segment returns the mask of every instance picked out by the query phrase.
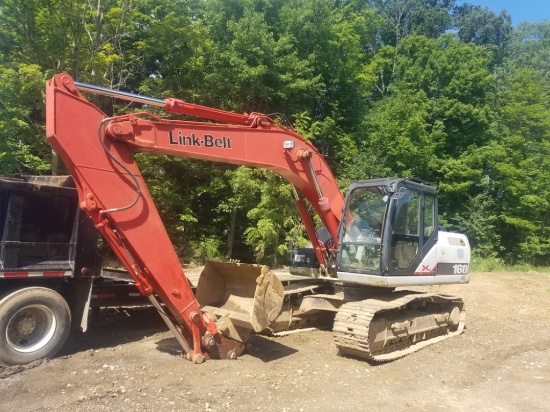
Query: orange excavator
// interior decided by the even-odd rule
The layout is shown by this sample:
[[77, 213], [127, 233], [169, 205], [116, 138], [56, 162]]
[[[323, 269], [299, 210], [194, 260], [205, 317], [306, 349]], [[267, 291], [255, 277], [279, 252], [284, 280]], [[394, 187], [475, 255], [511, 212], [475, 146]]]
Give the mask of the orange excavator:
[[[293, 327], [301, 327], [327, 315], [333, 323], [335, 342], [341, 353], [373, 361], [392, 360], [422, 347], [462, 332], [465, 320], [464, 304], [459, 297], [405, 290], [406, 287], [469, 282], [470, 248], [466, 236], [446, 231], [438, 225], [437, 194], [433, 186], [417, 179], [388, 178], [359, 181], [351, 184], [344, 200], [328, 165], [312, 143], [262, 113], [238, 114], [192, 104], [176, 99], [161, 100], [76, 82], [67, 74], [58, 74], [48, 82], [46, 92], [47, 138], [72, 174], [78, 193], [80, 205], [133, 278], [139, 292], [155, 306], [182, 346], [185, 357], [198, 364], [209, 358], [235, 358], [243, 352], [252, 333], [268, 330], [274, 333]], [[311, 243], [310, 247], [294, 250], [291, 274], [277, 275], [265, 266], [208, 262], [194, 293], [171, 243], [133, 155], [138, 152], [149, 152], [267, 169], [280, 175], [291, 183], [298, 210]], [[168, 112], [209, 119], [209, 122], [169, 120], [144, 112], [109, 117], [83, 96], [83, 92], [105, 95], [146, 105], [162, 107]], [[324, 224], [322, 228], [316, 228], [308, 209], [308, 202]]]

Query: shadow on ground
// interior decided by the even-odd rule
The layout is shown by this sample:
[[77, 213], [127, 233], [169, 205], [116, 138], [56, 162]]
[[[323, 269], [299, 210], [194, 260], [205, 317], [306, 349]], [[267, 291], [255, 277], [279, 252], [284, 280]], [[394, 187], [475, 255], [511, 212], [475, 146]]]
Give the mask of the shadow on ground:
[[151, 307], [142, 307], [138, 308], [107, 308], [101, 309], [99, 316], [95, 317], [89, 326], [88, 330], [84, 333], [72, 333], [64, 347], [57, 356], [67, 356], [83, 351], [114, 347], [123, 344], [140, 340], [147, 336], [167, 331], [167, 327], [155, 309]]
[[[268, 338], [258, 335], [254, 335], [251, 340], [251, 344], [248, 347], [245, 353], [267, 363], [273, 361], [289, 356], [297, 352], [297, 350]], [[175, 338], [164, 338], [156, 342], [156, 350], [176, 356], [181, 356], [182, 351], [181, 347]]]
[[297, 352], [297, 350], [291, 347], [281, 344], [272, 338], [268, 338], [260, 335], [254, 335], [251, 340], [250, 345], [252, 348], [250, 355], [266, 363], [287, 357]]

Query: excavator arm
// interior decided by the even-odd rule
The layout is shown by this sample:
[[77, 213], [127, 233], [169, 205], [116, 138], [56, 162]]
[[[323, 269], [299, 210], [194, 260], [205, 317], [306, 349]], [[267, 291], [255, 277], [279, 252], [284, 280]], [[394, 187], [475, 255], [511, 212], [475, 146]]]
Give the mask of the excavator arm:
[[[167, 110], [205, 117], [215, 120], [236, 123], [230, 124], [165, 120], [146, 113], [131, 114], [110, 118], [82, 96], [75, 82], [66, 74], [60, 74], [49, 80], [46, 92], [47, 138], [73, 175], [78, 191], [81, 208], [90, 216], [96, 227], [132, 276], [141, 293], [150, 298], [177, 337], [189, 359], [199, 363], [206, 357], [231, 357], [235, 352], [236, 343], [220, 334], [213, 318], [201, 309], [194, 295], [133, 156], [134, 152], [149, 152], [264, 168], [283, 176], [294, 186], [297, 204], [319, 261], [325, 263], [324, 245], [318, 241], [313, 223], [297, 190], [310, 202], [337, 243], [337, 227], [341, 218], [343, 199], [328, 165], [310, 142], [261, 114], [241, 115], [189, 104], [173, 99], [166, 100], [163, 105]], [[253, 323], [257, 332], [277, 316], [281, 304], [269, 290], [276, 289], [282, 297], [281, 286], [262, 272], [261, 280], [266, 282], [255, 292], [264, 298], [264, 310], [269, 316], [260, 315]]]

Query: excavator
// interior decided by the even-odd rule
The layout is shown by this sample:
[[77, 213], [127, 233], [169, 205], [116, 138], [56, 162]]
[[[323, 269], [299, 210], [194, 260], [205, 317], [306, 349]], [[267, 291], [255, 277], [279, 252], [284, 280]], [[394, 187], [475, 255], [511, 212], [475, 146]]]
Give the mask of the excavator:
[[[328, 317], [333, 324], [334, 341], [340, 353], [375, 362], [397, 359], [430, 344], [462, 333], [465, 323], [464, 303], [459, 297], [419, 291], [418, 286], [464, 283], [469, 281], [470, 247], [466, 235], [448, 232], [438, 224], [437, 192], [434, 186], [418, 179], [387, 178], [358, 181], [351, 184], [344, 199], [327, 163], [312, 143], [268, 116], [260, 113], [240, 114], [188, 103], [174, 98], [158, 99], [77, 82], [67, 74], [58, 74], [48, 81], [46, 89], [46, 134], [48, 140], [71, 173], [77, 189], [80, 207], [88, 216], [132, 277], [141, 295], [145, 296], [158, 311], [182, 347], [182, 355], [194, 363], [200, 363], [207, 359], [234, 359], [244, 352], [252, 334], [264, 331], [275, 333], [293, 328], [301, 328]], [[207, 262], [195, 291], [183, 270], [133, 155], [139, 151], [268, 169], [290, 182], [298, 211], [310, 241], [310, 246], [293, 251], [291, 273], [277, 275], [266, 266], [217, 262]], [[84, 97], [83, 93], [99, 94], [206, 120], [169, 120], [144, 111], [109, 117]], [[324, 225], [318, 229], [308, 209], [308, 203]]]

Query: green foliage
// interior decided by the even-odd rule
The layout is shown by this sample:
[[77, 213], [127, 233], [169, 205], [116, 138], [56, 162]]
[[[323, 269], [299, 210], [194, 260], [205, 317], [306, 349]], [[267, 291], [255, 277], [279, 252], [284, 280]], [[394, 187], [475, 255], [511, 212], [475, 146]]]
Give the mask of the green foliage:
[[549, 264], [550, 241], [548, 219], [550, 215], [550, 109], [550, 84], [544, 81], [544, 74], [536, 70], [528, 68], [515, 69], [502, 80], [498, 101], [501, 115], [501, 121], [505, 128], [503, 135], [494, 145], [499, 148], [489, 154], [488, 165], [491, 169], [489, 174], [501, 203], [502, 225], [498, 228], [502, 231], [504, 247], [510, 253], [509, 258], [534, 264]]
[[[78, 80], [162, 98], [173, 97], [226, 110], [271, 113], [281, 122], [293, 120], [296, 131], [313, 142], [326, 157], [343, 190], [354, 180], [395, 175], [421, 177], [439, 184], [441, 221], [451, 229], [468, 233], [477, 263], [498, 269], [522, 261], [532, 266], [550, 263], [550, 23], [522, 24], [514, 30], [506, 13], [496, 14], [478, 6], [447, 0], [382, 0], [337, 2], [333, 0], [126, 0], [72, 1], [4, 0], [0, 6], [0, 174], [56, 172], [55, 160], [44, 137], [43, 83], [54, 73], [66, 71]], [[137, 159], [175, 246], [182, 258], [202, 260], [230, 255], [243, 262], [257, 261], [275, 265], [287, 263], [288, 241], [294, 236], [303, 244], [290, 188], [280, 176], [261, 170], [141, 154]], [[108, 114], [143, 109], [105, 98], [91, 97]]]
[[385, 164], [397, 175], [421, 177], [428, 180], [439, 180], [444, 167], [451, 165], [471, 146], [481, 146], [490, 139], [490, 132], [492, 112], [489, 104], [494, 78], [488, 70], [488, 59], [480, 48], [460, 42], [448, 35], [435, 39], [412, 35], [404, 39], [396, 53], [396, 64], [391, 85], [386, 85], [389, 94], [375, 104], [364, 121], [365, 133], [369, 138], [362, 143], [365, 150], [380, 153], [385, 157]]
[[204, 20], [208, 31], [213, 39], [212, 54], [206, 65], [207, 72], [202, 86], [206, 95], [206, 103], [237, 111], [260, 111], [268, 113], [279, 110], [285, 103], [290, 111], [297, 110], [292, 102], [296, 100], [300, 102], [311, 101], [320, 93], [319, 77], [314, 75], [307, 61], [301, 60], [297, 55], [295, 49], [296, 38], [287, 33], [276, 33], [267, 20], [270, 10], [265, 2], [242, 2], [236, 10], [232, 6], [236, 6], [237, 1], [231, 5], [225, 2], [209, 1]]
[[466, 42], [472, 42], [478, 45], [492, 45], [502, 49], [507, 43], [510, 37], [512, 30], [511, 16], [507, 14], [504, 10], [498, 15], [487, 8], [467, 3], [463, 5], [456, 7], [454, 13], [455, 23], [458, 29], [458, 36], [461, 41]]
[[452, 25], [451, 11], [454, 5], [454, 0], [374, 0], [372, 2], [386, 22], [382, 26], [383, 32], [381, 36], [383, 41], [387, 44], [397, 45], [405, 37], [414, 33], [431, 37], [437, 37], [446, 32]]
[[511, 70], [515, 68], [530, 68], [535, 70], [544, 78], [546, 82], [550, 82], [550, 61], [548, 58], [548, 51], [550, 48], [550, 21], [543, 21], [534, 24], [524, 23], [520, 24], [512, 33], [511, 40], [506, 50], [507, 56], [504, 66], [507, 70]]
[[193, 258], [199, 263], [203, 264], [210, 260], [219, 260], [223, 258], [223, 255], [219, 252], [223, 247], [223, 243], [220, 239], [216, 238], [207, 238], [197, 241], [190, 241], [191, 246], [194, 251]]
[[294, 202], [290, 188], [281, 177], [265, 170], [240, 167], [234, 173], [231, 180], [231, 185], [233, 189], [233, 196], [231, 200], [237, 209], [244, 212], [249, 223], [244, 232], [245, 241], [253, 251], [257, 261], [267, 263], [273, 266], [287, 263], [289, 252], [287, 245], [292, 233], [299, 221], [299, 217], [294, 207]]
[[2, 134], [0, 141], [0, 174], [7, 175], [18, 173], [33, 173], [42, 174], [51, 169], [51, 149], [45, 140], [42, 103], [45, 78], [38, 65], [20, 64], [0, 65], [0, 130]]
[[471, 262], [471, 270], [474, 272], [503, 272], [508, 271], [508, 268], [503, 260], [494, 256], [490, 257], [484, 257], [474, 256]]
[[538, 266], [525, 263], [518, 263], [514, 264], [506, 263], [503, 259], [494, 257], [490, 258], [482, 258], [474, 256], [471, 263], [471, 270], [474, 272], [493, 272], [497, 273], [508, 272], [537, 272], [541, 274], [550, 274], [550, 268], [548, 265], [544, 266]]
[[470, 199], [465, 207], [464, 215], [456, 215], [456, 226], [466, 234], [467, 234], [475, 256], [481, 259], [496, 258], [501, 240], [496, 228], [498, 217], [495, 213], [495, 201], [486, 193], [482, 193]]

